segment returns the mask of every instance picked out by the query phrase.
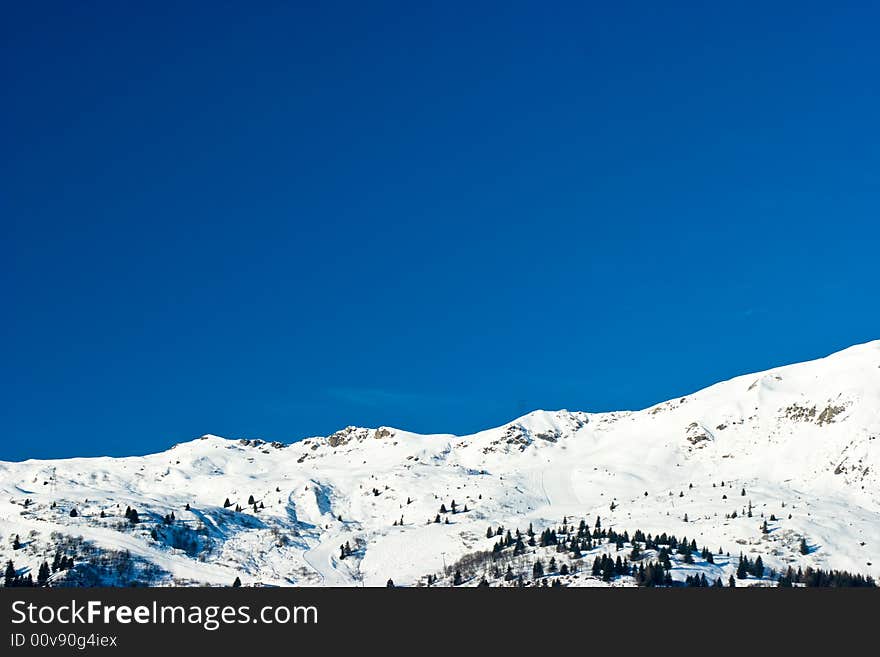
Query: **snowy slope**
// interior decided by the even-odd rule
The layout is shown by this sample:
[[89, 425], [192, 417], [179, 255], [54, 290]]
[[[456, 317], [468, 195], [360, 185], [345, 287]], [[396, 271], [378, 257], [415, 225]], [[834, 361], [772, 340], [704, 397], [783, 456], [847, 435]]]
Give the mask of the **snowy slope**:
[[[13, 559], [21, 573], [52, 557], [61, 535], [78, 536], [101, 550], [123, 551], [157, 566], [162, 575], [154, 582], [228, 584], [238, 575], [246, 585], [355, 585], [414, 584], [470, 552], [491, 549], [495, 539], [486, 538], [487, 527], [522, 528], [558, 525], [564, 516], [629, 531], [674, 532], [733, 555], [758, 553], [769, 567], [810, 566], [880, 575], [880, 340], [812, 361], [736, 378], [638, 412], [593, 413], [536, 411], [503, 426], [468, 436], [419, 435], [392, 428], [348, 428], [327, 437], [311, 438], [289, 445], [206, 436], [145, 457], [0, 462], [0, 559]], [[720, 561], [705, 570], [725, 579], [736, 565]], [[137, 509], [141, 522], [133, 526], [122, 517], [127, 506]], [[459, 511], [434, 522], [442, 503], [448, 510], [454, 500]], [[810, 555], [799, 554], [801, 537], [811, 545]], [[348, 542], [352, 555], [340, 560], [340, 545]], [[775, 516], [764, 534], [761, 522]], [[11, 549], [15, 534], [24, 546]], [[162, 522], [173, 511], [173, 523]]]

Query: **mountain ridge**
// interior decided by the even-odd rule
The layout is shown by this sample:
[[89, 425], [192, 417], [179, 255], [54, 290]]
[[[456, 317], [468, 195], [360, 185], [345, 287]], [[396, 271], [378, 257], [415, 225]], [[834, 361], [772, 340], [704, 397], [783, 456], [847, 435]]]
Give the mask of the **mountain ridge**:
[[[4, 559], [13, 558], [33, 570], [60, 541], [80, 537], [89, 550], [129, 553], [161, 572], [155, 582], [223, 584], [238, 576], [247, 584], [306, 585], [381, 585], [389, 578], [400, 584], [421, 584], [429, 574], [444, 576], [444, 563], [492, 546], [485, 527], [550, 526], [564, 518], [601, 518], [605, 526], [695, 535], [728, 553], [758, 550], [769, 567], [782, 569], [792, 564], [880, 574], [880, 341], [872, 341], [817, 359], [743, 375], [640, 410], [597, 413], [536, 410], [497, 427], [466, 435], [419, 434], [391, 427], [346, 427], [328, 436], [307, 438], [288, 444], [207, 435], [150, 455], [0, 462], [0, 536]], [[734, 564], [697, 564], [711, 575], [727, 578]], [[13, 535], [29, 537], [25, 550], [7, 550]], [[122, 510], [136, 507], [141, 521], [132, 525]], [[773, 528], [758, 532], [758, 520], [772, 517]], [[816, 546], [809, 554], [797, 553], [802, 539]], [[579, 577], [570, 584], [593, 585], [590, 577]], [[450, 514], [452, 500], [468, 512]]]

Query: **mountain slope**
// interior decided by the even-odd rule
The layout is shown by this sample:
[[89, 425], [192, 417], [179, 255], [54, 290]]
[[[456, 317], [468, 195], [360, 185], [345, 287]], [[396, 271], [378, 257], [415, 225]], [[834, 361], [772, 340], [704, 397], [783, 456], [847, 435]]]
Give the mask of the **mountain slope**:
[[[604, 527], [689, 536], [723, 553], [760, 555], [768, 567], [811, 566], [880, 575], [880, 341], [876, 340], [817, 360], [739, 377], [638, 412], [593, 413], [536, 411], [505, 425], [468, 436], [420, 435], [392, 428], [347, 428], [330, 436], [311, 438], [289, 445], [206, 436], [145, 457], [0, 462], [0, 557], [35, 573], [44, 558], [50, 561], [63, 536], [83, 537], [84, 545], [69, 548], [75, 552], [129, 551], [136, 565], [115, 578], [109, 566], [97, 574], [105, 583], [127, 583], [127, 577], [153, 582], [228, 584], [237, 576], [247, 583], [286, 585], [383, 585], [389, 577], [399, 584], [415, 584], [472, 551], [491, 549], [496, 538], [487, 538], [487, 527], [523, 528], [551, 526], [566, 518], [600, 519]], [[735, 563], [722, 560], [705, 571], [726, 579], [735, 569]], [[136, 509], [141, 521], [134, 526], [123, 516], [127, 506]], [[443, 504], [449, 512], [454, 499], [458, 512], [441, 514], [441, 523], [434, 522]], [[810, 544], [810, 554], [799, 553], [802, 537]], [[13, 551], [10, 543], [17, 533], [23, 546]], [[341, 559], [341, 544], [351, 548], [348, 558]]]

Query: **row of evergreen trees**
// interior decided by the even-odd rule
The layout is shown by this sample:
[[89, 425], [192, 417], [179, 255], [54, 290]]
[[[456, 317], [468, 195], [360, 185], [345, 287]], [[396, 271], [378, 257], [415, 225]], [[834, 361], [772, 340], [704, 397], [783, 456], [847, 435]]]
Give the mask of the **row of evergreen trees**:
[[[457, 503], [453, 499], [450, 506], [448, 511], [445, 503], [442, 503], [439, 509], [439, 513], [443, 514], [450, 513], [455, 514], [461, 512], [468, 512], [469, 510], [467, 505], [465, 504], [463, 508], [459, 510]], [[407, 502], [409, 504], [409, 497]]]
[[[721, 578], [716, 578], [714, 582], [710, 585], [704, 573], [700, 575], [688, 575], [684, 582], [684, 586], [688, 587], [705, 588], [722, 588], [725, 587]], [[728, 586], [733, 589], [736, 585], [734, 578], [731, 576], [728, 581]]]
[[762, 558], [759, 554], [753, 562], [746, 556], [740, 554], [736, 575], [738, 579], [746, 579], [750, 575], [756, 578], [760, 579], [764, 577], [765, 569]]
[[778, 587], [789, 587], [798, 584], [808, 587], [876, 587], [877, 585], [873, 577], [859, 574], [854, 574], [847, 571], [813, 569], [809, 567], [802, 571], [800, 567], [795, 573], [790, 566], [786, 572], [780, 575], [778, 581]]
[[[251, 494], [248, 499], [248, 504], [252, 506], [253, 513], [258, 513], [260, 509], [265, 509], [265, 505], [263, 501], [257, 502]], [[226, 498], [223, 505], [223, 508], [228, 508], [233, 506], [229, 499], [230, 498]], [[236, 503], [235, 508], [235, 512], [242, 512], [244, 508], [237, 504]], [[189, 505], [186, 506], [187, 510], [189, 510]]]
[[[558, 553], [570, 553], [572, 564], [552, 573], [566, 574], [569, 569], [574, 573], [576, 562], [597, 545], [607, 544], [615, 546], [618, 552], [627, 544], [631, 545], [629, 559], [618, 556], [616, 560], [605, 554], [595, 558], [592, 573], [606, 581], [625, 575], [634, 577], [641, 586], [674, 585], [670, 573], [673, 566], [670, 556], [673, 552], [681, 556], [684, 563], [695, 563], [694, 555], [698, 554], [707, 563], [715, 564], [715, 554], [724, 555], [720, 547], [716, 554], [706, 546], [700, 548], [695, 540], [664, 532], [655, 536], [637, 529], [633, 534], [603, 528], [599, 516], [591, 528], [584, 519], [576, 525], [564, 517], [560, 526], [536, 533], [531, 523], [524, 534], [518, 529], [514, 532], [501, 526], [487, 528], [485, 536], [489, 538], [498, 537], [491, 552], [484, 553], [493, 560], [505, 561], [524, 555], [529, 547], [542, 547], [555, 546]], [[704, 577], [695, 576], [683, 584], [694, 586], [724, 586], [720, 578], [711, 583]], [[657, 560], [636, 565], [643, 557], [642, 549], [658, 551]], [[533, 563], [532, 576], [543, 574], [543, 564], [539, 560]], [[515, 575], [508, 564], [505, 581], [524, 578], [522, 574]], [[763, 571], [763, 564], [759, 561], [757, 567], [746, 559], [747, 572], [757, 572], [758, 567]], [[472, 562], [479, 557], [479, 552], [468, 556]], [[498, 570], [497, 565], [492, 568], [493, 574]]]
[[493, 546], [492, 554], [498, 556], [507, 548], [513, 547], [513, 557], [520, 556], [526, 552], [526, 545], [533, 547], [557, 546], [557, 552], [570, 552], [572, 559], [580, 559], [583, 552], [591, 551], [595, 546], [603, 543], [614, 544], [619, 552], [628, 543], [632, 545], [630, 559], [635, 562], [642, 558], [642, 548], [660, 551], [660, 559], [667, 569], [671, 567], [669, 560], [669, 550], [673, 550], [683, 557], [685, 563], [694, 563], [693, 554], [699, 552], [702, 558], [709, 563], [714, 563], [713, 553], [705, 546], [700, 550], [695, 540], [679, 539], [674, 535], [663, 533], [655, 538], [637, 529], [631, 538], [627, 531], [621, 532], [602, 529], [598, 517], [595, 528], [591, 533], [583, 520], [577, 530], [563, 519], [563, 525], [557, 529], [548, 528], [542, 531], [538, 539], [531, 523], [525, 535], [527, 540], [518, 529], [515, 535], [501, 527], [494, 531], [490, 526], [485, 535], [489, 538], [505, 533]]
[[45, 561], [40, 565], [36, 582], [34, 581], [31, 573], [19, 575], [12, 560], [9, 560], [6, 565], [4, 576], [4, 586], [8, 588], [13, 587], [22, 587], [47, 586], [51, 574], [49, 564]]

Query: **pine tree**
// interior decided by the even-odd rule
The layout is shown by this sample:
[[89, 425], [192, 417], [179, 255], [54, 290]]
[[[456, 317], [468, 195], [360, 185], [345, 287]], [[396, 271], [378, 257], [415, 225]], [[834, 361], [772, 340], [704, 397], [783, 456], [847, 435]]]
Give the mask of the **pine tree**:
[[229, 499], [229, 498], [226, 498], [223, 505], [224, 508], [227, 508], [233, 505], [231, 503]]
[[395, 585], [392, 579], [389, 578], [389, 579], [386, 584], [386, 588], [395, 588]]
[[741, 554], [740, 556], [736, 574], [737, 579], [746, 579], [748, 575], [749, 566], [748, 559]]
[[458, 586], [462, 584], [462, 576], [460, 570], [456, 570], [454, 574], [453, 583], [454, 586]]
[[70, 517], [78, 517], [78, 512], [76, 508], [72, 508], [69, 514]]
[[255, 504], [255, 500], [253, 496], [254, 495], [249, 495], [247, 504], [248, 503], [249, 505], [253, 505]]
[[48, 582], [50, 575], [50, 570], [49, 565], [45, 560], [39, 567], [37, 582], [41, 586], [46, 586]]
[[16, 571], [12, 560], [8, 560], [5, 571], [4, 582], [5, 587], [10, 587], [14, 585], [16, 578]]
[[240, 577], [237, 576], [234, 581], [232, 585], [233, 588], [237, 588], [242, 586], [242, 581], [241, 583]]
[[805, 555], [809, 554], [810, 550], [805, 538], [802, 538], [800, 544], [800, 554]]
[[15, 552], [15, 550], [19, 550], [21, 547], [20, 538], [18, 534], [16, 534], [12, 545], [12, 548]]
[[537, 580], [544, 575], [543, 565], [540, 559], [539, 559], [534, 562], [533, 569], [533, 579]]

